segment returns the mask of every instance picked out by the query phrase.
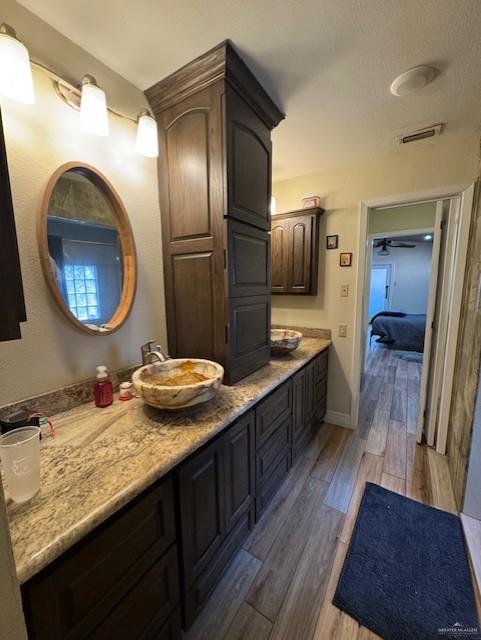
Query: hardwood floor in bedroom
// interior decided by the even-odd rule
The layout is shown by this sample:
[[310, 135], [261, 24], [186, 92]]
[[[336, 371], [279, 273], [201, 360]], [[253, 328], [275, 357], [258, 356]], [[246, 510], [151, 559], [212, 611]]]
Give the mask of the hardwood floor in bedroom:
[[444, 509], [456, 511], [445, 458], [415, 443], [416, 412], [421, 364], [404, 359], [404, 354], [375, 345], [368, 357], [358, 430], [354, 431], [325, 423], [305, 455], [298, 460], [285, 482], [219, 584], [203, 612], [185, 636], [186, 640], [369, 640], [377, 637], [331, 604], [366, 481], [376, 482], [389, 489]]

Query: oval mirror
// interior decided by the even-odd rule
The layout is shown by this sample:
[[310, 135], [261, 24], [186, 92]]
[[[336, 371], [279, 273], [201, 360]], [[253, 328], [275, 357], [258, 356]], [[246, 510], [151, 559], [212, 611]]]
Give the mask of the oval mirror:
[[38, 234], [41, 262], [46, 281], [55, 299], [66, 316], [80, 329], [91, 334], [104, 334], [113, 332], [123, 324], [129, 315], [134, 300], [136, 284], [136, 259], [134, 239], [125, 209], [118, 195], [105, 177], [92, 167], [79, 163], [69, 163], [59, 168], [49, 181], [39, 217]]

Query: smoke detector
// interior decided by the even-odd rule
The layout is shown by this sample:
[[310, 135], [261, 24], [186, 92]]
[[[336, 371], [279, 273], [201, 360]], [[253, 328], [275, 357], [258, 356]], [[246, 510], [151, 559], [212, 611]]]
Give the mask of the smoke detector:
[[425, 139], [434, 137], [441, 134], [443, 129], [443, 124], [439, 123], [428, 127], [399, 135], [396, 137], [396, 141], [399, 145], [403, 145], [414, 142], [420, 141]]
[[410, 95], [419, 91], [432, 82], [436, 74], [436, 70], [432, 67], [427, 65], [421, 65], [414, 67], [401, 74], [392, 82], [390, 90], [393, 95], [400, 97]]

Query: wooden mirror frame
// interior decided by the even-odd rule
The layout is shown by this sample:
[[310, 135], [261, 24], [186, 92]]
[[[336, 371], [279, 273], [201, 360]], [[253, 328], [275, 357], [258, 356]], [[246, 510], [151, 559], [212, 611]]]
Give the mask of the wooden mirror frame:
[[[98, 336], [108, 335], [118, 330], [126, 321], [131, 311], [135, 297], [137, 282], [137, 261], [134, 237], [126, 210], [118, 194], [107, 178], [95, 168], [88, 164], [80, 162], [70, 162], [62, 165], [56, 170], [49, 180], [43, 198], [37, 221], [37, 236], [42, 270], [48, 287], [63, 314], [79, 329], [85, 333]], [[55, 275], [52, 271], [48, 246], [47, 219], [49, 204], [53, 191], [60, 177], [66, 172], [71, 170], [76, 170], [87, 178], [103, 193], [110, 205], [117, 224], [122, 254], [123, 268], [123, 286], [119, 304], [109, 323], [112, 327], [106, 330], [98, 331], [90, 328], [78, 320], [70, 310], [56, 283]]]

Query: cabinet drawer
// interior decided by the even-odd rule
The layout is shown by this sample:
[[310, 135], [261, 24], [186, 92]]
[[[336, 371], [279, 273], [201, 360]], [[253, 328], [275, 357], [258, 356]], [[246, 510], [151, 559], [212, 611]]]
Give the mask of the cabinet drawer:
[[175, 539], [175, 527], [172, 481], [170, 478], [147, 491], [122, 511], [111, 518], [42, 572], [24, 585], [22, 592], [29, 632], [36, 640], [59, 638], [73, 639], [90, 637], [91, 632], [105, 616], [105, 612], [116, 606], [132, 587], [162, 555]]
[[289, 415], [277, 428], [271, 435], [259, 451], [257, 451], [256, 458], [257, 486], [260, 486], [266, 477], [270, 474], [273, 465], [285, 449], [289, 446], [292, 420]]
[[259, 403], [256, 409], [256, 448], [262, 447], [267, 440], [280, 424], [283, 421], [292, 414], [292, 381], [289, 380], [276, 390], [265, 400]]
[[184, 599], [185, 603], [184, 616], [185, 614], [185, 630], [188, 630], [197, 615], [205, 603], [212, 590], [216, 585], [218, 580], [227, 567], [236, 552], [241, 546], [248, 534], [254, 525], [254, 516], [253, 507], [240, 517], [231, 531], [224, 541], [222, 546], [218, 553], [204, 572], [185, 595]]
[[256, 498], [256, 520], [258, 520], [269, 502], [273, 497], [289, 472], [290, 466], [290, 460], [291, 454], [288, 448], [284, 454], [275, 466], [270, 476], [269, 476], [258, 490]]
[[157, 637], [154, 632], [159, 630], [179, 601], [179, 585], [177, 561], [177, 548], [174, 544], [163, 558], [154, 564], [122, 601], [109, 614], [99, 627], [89, 636], [89, 640], [112, 640], [112, 638], [124, 638], [129, 639], [140, 638], [144, 639]]

